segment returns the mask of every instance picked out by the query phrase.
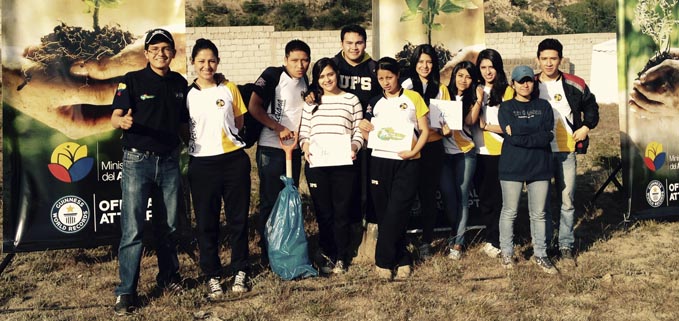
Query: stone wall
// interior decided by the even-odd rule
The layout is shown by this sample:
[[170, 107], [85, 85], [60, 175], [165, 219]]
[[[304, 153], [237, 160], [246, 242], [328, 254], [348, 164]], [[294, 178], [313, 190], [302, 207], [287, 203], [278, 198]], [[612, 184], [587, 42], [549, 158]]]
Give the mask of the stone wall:
[[[341, 48], [339, 30], [321, 31], [275, 31], [273, 26], [249, 26], [245, 27], [187, 27], [187, 51], [189, 55], [195, 40], [202, 37], [212, 40], [219, 47], [221, 62], [218, 69], [229, 79], [238, 83], [253, 82], [267, 66], [283, 65], [284, 47], [289, 40], [300, 39], [308, 43], [312, 51], [312, 62], [322, 57], [334, 56]], [[486, 33], [486, 47], [497, 49], [502, 54], [508, 74], [515, 64], [533, 64], [536, 70], [535, 58], [538, 43], [546, 37], [557, 38], [564, 46], [565, 66], [571, 68], [563, 70], [576, 74], [589, 82], [591, 69], [592, 46], [616, 37], [615, 33], [577, 34], [541, 36], [527, 36], [519, 32], [508, 33]], [[372, 31], [368, 29], [368, 53], [372, 47]], [[189, 79], [195, 78], [195, 73], [189, 63], [188, 74]]]

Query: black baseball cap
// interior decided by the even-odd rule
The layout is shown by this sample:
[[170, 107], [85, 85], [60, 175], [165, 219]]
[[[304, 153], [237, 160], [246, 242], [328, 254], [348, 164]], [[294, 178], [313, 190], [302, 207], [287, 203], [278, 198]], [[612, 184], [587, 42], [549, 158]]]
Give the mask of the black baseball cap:
[[168, 42], [174, 50], [175, 44], [171, 33], [164, 29], [158, 28], [149, 31], [146, 35], [145, 39], [145, 43], [144, 47], [146, 51], [150, 44], [154, 44], [160, 42]]

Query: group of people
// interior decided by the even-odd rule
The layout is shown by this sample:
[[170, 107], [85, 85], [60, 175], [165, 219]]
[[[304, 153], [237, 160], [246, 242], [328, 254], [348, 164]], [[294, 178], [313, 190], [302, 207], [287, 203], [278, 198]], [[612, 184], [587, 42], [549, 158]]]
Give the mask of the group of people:
[[[188, 143], [189, 161], [188, 177], [196, 218], [201, 270], [207, 281], [209, 298], [218, 298], [223, 294], [219, 253], [219, 218], [223, 201], [231, 245], [231, 265], [235, 276], [231, 289], [235, 292], [249, 291], [248, 211], [250, 200], [250, 161], [244, 150], [245, 143], [239, 135], [246, 112], [263, 125], [255, 153], [259, 179], [259, 215], [257, 230], [261, 239], [262, 259], [266, 259], [265, 225], [283, 184], [278, 177], [286, 172], [286, 157], [280, 142], [299, 141], [292, 158], [293, 179], [298, 185], [303, 157], [304, 169], [319, 229], [319, 270], [325, 274], [346, 272], [353, 256], [350, 246], [352, 229], [364, 221], [376, 223], [379, 231], [375, 251], [376, 275], [385, 279], [405, 279], [411, 275], [413, 262], [406, 246], [406, 230], [416, 197], [422, 205], [423, 236], [420, 257], [429, 258], [436, 216], [435, 191], [441, 191], [445, 212], [452, 228], [447, 257], [458, 261], [464, 253], [464, 234], [469, 214], [469, 192], [473, 183], [479, 194], [481, 215], [486, 225], [484, 253], [500, 259], [502, 267], [513, 268], [513, 225], [524, 183], [528, 191], [531, 232], [535, 263], [549, 273], [558, 273], [546, 252], [553, 233], [549, 208], [550, 179], [555, 178], [555, 191], [562, 196], [558, 243], [562, 260], [573, 260], [574, 193], [576, 150], [586, 148], [587, 134], [598, 122], [598, 105], [583, 80], [559, 70], [563, 48], [556, 39], [545, 39], [538, 47], [537, 58], [541, 71], [537, 76], [529, 66], [516, 66], [508, 82], [500, 54], [491, 48], [480, 52], [476, 61], [461, 61], [454, 66], [449, 85], [442, 83], [437, 53], [430, 44], [415, 47], [406, 76], [402, 74], [399, 62], [388, 56], [375, 61], [365, 52], [367, 36], [364, 28], [352, 24], [341, 29], [341, 50], [336, 56], [318, 59], [311, 70], [311, 81], [306, 77], [311, 61], [311, 48], [299, 39], [286, 44], [283, 66], [269, 67], [256, 79], [251, 96], [242, 98], [237, 86], [216, 73], [219, 60], [218, 47], [208, 39], [197, 39], [190, 58], [198, 77], [189, 85], [183, 77], [168, 68], [175, 54], [173, 35], [162, 29], [150, 30], [145, 39], [146, 68], [124, 75], [112, 103], [112, 127], [122, 129], [123, 163], [122, 187], [121, 241], [119, 251], [120, 283], [116, 288], [115, 314], [126, 314], [134, 311], [142, 250], [142, 228], [149, 197], [153, 197], [153, 222], [159, 269], [157, 286], [168, 291], [181, 291], [182, 287], [173, 235], [177, 225], [177, 195], [180, 177], [179, 165], [180, 135]], [[429, 106], [432, 99], [462, 101], [463, 128], [453, 130], [444, 122], [432, 127]], [[370, 140], [380, 136], [385, 123], [413, 130], [408, 149], [398, 151], [368, 147]], [[329, 142], [337, 145], [325, 148], [341, 149], [347, 157], [340, 165], [325, 164], [316, 145]]]

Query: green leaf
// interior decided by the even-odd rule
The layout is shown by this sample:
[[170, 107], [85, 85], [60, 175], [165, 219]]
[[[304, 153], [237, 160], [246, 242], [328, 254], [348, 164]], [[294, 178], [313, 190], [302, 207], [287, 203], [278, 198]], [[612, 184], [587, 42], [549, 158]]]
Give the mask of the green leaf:
[[449, 0], [447, 0], [441, 5], [440, 10], [445, 13], [455, 13], [460, 12], [465, 9], [464, 8], [453, 3]]
[[[478, 9], [478, 6], [474, 4], [475, 3], [471, 0], [452, 0], [452, 3], [457, 6], [461, 7], [465, 9]], [[451, 1], [449, 0], [448, 0], [446, 1]]]
[[439, 23], [435, 23], [431, 25], [431, 29], [437, 31], [438, 31], [442, 30], [443, 26], [443, 25]]
[[406, 4], [410, 12], [417, 12], [418, 9], [423, 0], [406, 0]]
[[417, 15], [416, 11], [415, 13], [411, 12], [405, 12], [400, 18], [400, 20], [401, 22], [406, 21], [412, 21], [415, 17]]

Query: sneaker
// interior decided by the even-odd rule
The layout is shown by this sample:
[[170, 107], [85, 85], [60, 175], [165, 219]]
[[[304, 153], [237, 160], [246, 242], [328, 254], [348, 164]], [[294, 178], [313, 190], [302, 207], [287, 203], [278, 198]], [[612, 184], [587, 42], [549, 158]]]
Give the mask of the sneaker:
[[250, 291], [249, 290], [247, 285], [248, 281], [247, 273], [243, 271], [239, 271], [235, 276], [234, 281], [232, 288], [231, 287], [232, 292], [238, 293], [242, 293]]
[[343, 260], [338, 260], [335, 265], [331, 272], [334, 274], [342, 274], [346, 272], [347, 270]]
[[534, 257], [534, 260], [535, 264], [542, 268], [543, 271], [549, 274], [557, 274], [559, 273], [552, 263], [549, 258], [545, 256], [546, 257]]
[[181, 283], [182, 282], [172, 281], [168, 283], [163, 287], [163, 291], [166, 292], [174, 294], [179, 294], [183, 293], [184, 289]]
[[501, 255], [501, 264], [504, 269], [512, 269], [515, 267], [515, 263], [514, 260], [511, 255]]
[[572, 250], [568, 248], [561, 248], [560, 251], [560, 260], [559, 262], [564, 265], [569, 267], [577, 265], [576, 264], [575, 259], [572, 253]]
[[136, 309], [134, 302], [134, 295], [130, 294], [124, 294], [116, 297], [116, 302], [114, 306], [114, 311], [116, 315], [121, 316], [133, 314]]
[[393, 271], [389, 269], [377, 267], [376, 265], [376, 270], [377, 276], [381, 279], [387, 280], [391, 280], [393, 275]]
[[487, 255], [488, 257], [493, 258], [497, 258], [501, 256], [501, 250], [498, 248], [494, 246], [490, 242], [486, 242], [482, 248], [481, 246], [480, 252], [481, 252]]
[[332, 261], [329, 257], [324, 254], [320, 253], [319, 252], [316, 256], [316, 261], [318, 266], [318, 270], [323, 274], [328, 274], [332, 273], [333, 265], [334, 265]]
[[407, 279], [411, 276], [412, 272], [410, 265], [402, 265], [404, 266], [399, 266], [396, 270], [395, 276], [394, 279], [399, 280], [403, 280]]
[[574, 257], [572, 253], [571, 249], [567, 248], [561, 248], [560, 251], [560, 256], [562, 260], [574, 260]]
[[214, 277], [209, 279], [207, 284], [208, 286], [208, 298], [212, 300], [215, 300], [220, 298], [224, 295], [221, 285], [221, 279], [218, 277]]
[[432, 256], [431, 249], [431, 245], [427, 243], [424, 244], [418, 247], [418, 251], [420, 260], [424, 261], [430, 259]]
[[457, 245], [456, 247], [450, 248], [447, 256], [449, 259], [456, 260], [460, 260], [462, 255], [462, 252], [458, 249], [456, 249]]

